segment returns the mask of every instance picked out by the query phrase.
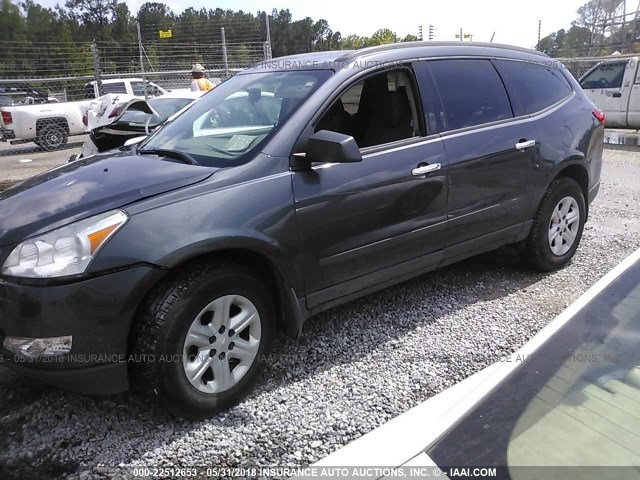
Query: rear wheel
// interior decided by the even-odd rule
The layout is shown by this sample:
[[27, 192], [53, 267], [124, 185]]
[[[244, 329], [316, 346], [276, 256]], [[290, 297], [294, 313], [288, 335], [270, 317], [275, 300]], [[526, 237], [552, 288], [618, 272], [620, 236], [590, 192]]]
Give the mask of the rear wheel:
[[564, 267], [572, 258], [580, 242], [586, 218], [586, 204], [582, 190], [576, 182], [569, 178], [560, 178], [553, 181], [544, 197], [534, 221], [530, 234], [525, 243], [524, 255], [526, 261], [536, 268], [546, 271], [552, 271]]
[[42, 148], [49, 151], [55, 150], [63, 147], [67, 144], [68, 136], [66, 129], [62, 126], [53, 123], [44, 125], [38, 128], [38, 136], [35, 143]]
[[263, 367], [273, 339], [274, 308], [272, 300], [265, 287], [250, 270], [230, 264], [194, 265], [184, 269], [161, 286], [148, 302], [134, 332], [132, 375], [132, 387], [156, 398], [172, 413], [187, 418], [200, 418], [211, 415], [236, 403], [251, 387]]

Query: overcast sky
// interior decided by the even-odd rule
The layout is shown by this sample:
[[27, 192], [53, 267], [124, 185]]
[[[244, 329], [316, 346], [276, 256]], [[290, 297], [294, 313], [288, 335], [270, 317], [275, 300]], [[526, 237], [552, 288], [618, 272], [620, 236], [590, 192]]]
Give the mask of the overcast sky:
[[[418, 25], [423, 25], [425, 39], [429, 23], [436, 27], [436, 40], [454, 40], [461, 27], [465, 33], [474, 34], [473, 41], [489, 41], [495, 31], [495, 42], [531, 47], [537, 43], [538, 20], [542, 20], [542, 37], [562, 28], [569, 28], [571, 23], [576, 17], [576, 10], [588, 0], [536, 0], [532, 1], [456, 0], [438, 2], [397, 0], [383, 2], [338, 0], [286, 0], [265, 1], [259, 0], [173, 0], [165, 2], [176, 14], [189, 7], [210, 9], [219, 7], [225, 9], [242, 10], [253, 13], [261, 10], [270, 11], [274, 8], [289, 8], [295, 20], [308, 16], [315, 20], [326, 19], [333, 31], [340, 31], [343, 36], [351, 34], [369, 36], [380, 28], [390, 28], [401, 36], [411, 33], [417, 35]], [[126, 0], [134, 14], [145, 0]], [[35, 0], [47, 6], [54, 6], [59, 0]]]

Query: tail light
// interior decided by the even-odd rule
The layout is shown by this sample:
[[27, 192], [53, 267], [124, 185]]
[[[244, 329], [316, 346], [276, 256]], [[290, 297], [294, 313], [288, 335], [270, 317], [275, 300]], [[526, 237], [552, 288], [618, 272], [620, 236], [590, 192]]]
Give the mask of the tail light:
[[112, 110], [108, 116], [108, 118], [114, 118], [118, 116], [122, 113], [123, 109], [126, 104], [122, 103], [120, 104], [119, 104]]
[[3, 123], [6, 125], [12, 124], [12, 117], [11, 112], [3, 111], [0, 112]]
[[601, 125], [604, 125], [605, 123], [605, 115], [603, 111], [599, 109], [595, 109], [592, 113], [593, 113], [594, 117], [598, 120]]
[[88, 126], [88, 113], [89, 112], [85, 111], [82, 117], [82, 121], [85, 126]]

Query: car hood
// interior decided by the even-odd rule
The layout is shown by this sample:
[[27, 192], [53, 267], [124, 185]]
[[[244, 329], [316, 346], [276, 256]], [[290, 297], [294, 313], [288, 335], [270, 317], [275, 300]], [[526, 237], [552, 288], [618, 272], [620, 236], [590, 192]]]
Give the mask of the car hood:
[[124, 153], [97, 156], [79, 160], [41, 174], [0, 193], [0, 246], [16, 244], [28, 237], [86, 217], [124, 206], [133, 202], [202, 181], [216, 172], [218, 168], [190, 165], [152, 155], [138, 155]]

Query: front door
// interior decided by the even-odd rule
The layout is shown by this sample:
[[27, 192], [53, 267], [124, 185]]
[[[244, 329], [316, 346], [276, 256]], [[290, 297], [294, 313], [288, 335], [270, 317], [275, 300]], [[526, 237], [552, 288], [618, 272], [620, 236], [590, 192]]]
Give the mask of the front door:
[[315, 130], [330, 130], [353, 136], [361, 147], [363, 162], [340, 164], [330, 163], [314, 165], [310, 170], [293, 172], [293, 183], [297, 219], [300, 235], [308, 304], [309, 308], [391, 279], [406, 267], [428, 261], [428, 254], [442, 249], [445, 237], [448, 178], [447, 162], [442, 140], [437, 135], [426, 136], [421, 118], [422, 114], [412, 70], [407, 67], [374, 75], [348, 88], [326, 111], [315, 125]]

